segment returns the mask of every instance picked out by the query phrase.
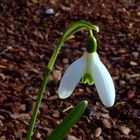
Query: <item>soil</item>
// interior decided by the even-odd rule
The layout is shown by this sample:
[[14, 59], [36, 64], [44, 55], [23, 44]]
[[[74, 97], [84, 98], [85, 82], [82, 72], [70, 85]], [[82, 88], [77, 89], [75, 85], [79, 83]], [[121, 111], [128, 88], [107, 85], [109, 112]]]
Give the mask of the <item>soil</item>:
[[33, 137], [32, 140], [43, 140], [58, 124], [76, 104], [85, 99], [89, 101], [89, 106], [80, 120], [70, 131], [69, 134], [81, 140], [140, 140], [140, 46], [139, 42], [140, 36], [140, 4], [139, 0], [116, 0], [112, 1], [106, 0], [52, 0], [1, 0], [0, 3], [0, 140], [24, 140], [26, 136], [30, 119], [33, 111], [38, 92], [39, 87], [43, 78], [46, 66], [53, 52], [55, 45], [65, 28], [72, 22], [82, 20], [88, 21], [100, 27], [100, 33], [95, 33], [98, 43], [98, 53], [101, 59], [111, 73], [115, 84], [116, 94], [116, 100], [114, 106], [110, 108], [105, 107], [101, 102], [98, 96], [95, 86], [90, 86], [79, 83], [71, 97], [65, 100], [58, 99], [58, 89], [61, 77], [67, 67], [75, 60], [83, 54], [87, 36], [87, 30], [82, 30], [74, 35], [70, 40], [66, 42], [61, 50], [50, 77], [42, 102]]

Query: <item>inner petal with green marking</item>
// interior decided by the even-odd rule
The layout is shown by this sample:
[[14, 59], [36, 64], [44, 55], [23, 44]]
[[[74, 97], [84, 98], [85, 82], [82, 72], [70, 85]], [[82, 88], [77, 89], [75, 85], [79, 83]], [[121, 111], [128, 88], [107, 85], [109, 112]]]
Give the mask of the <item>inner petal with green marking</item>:
[[93, 85], [94, 83], [94, 78], [92, 69], [93, 65], [92, 58], [94, 53], [91, 53], [85, 52], [86, 65], [82, 78], [82, 82], [85, 83], [90, 84], [88, 85]]
[[94, 79], [92, 75], [93, 74], [87, 73], [85, 73], [82, 78], [82, 82], [85, 84], [86, 83], [90, 85], [93, 85], [94, 83]]

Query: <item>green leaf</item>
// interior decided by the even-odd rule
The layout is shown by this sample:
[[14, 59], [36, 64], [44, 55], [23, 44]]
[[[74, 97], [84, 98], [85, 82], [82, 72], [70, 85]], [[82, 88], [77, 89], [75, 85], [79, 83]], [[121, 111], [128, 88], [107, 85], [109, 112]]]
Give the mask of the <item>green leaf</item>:
[[63, 138], [64, 138], [66, 134], [69, 130], [80, 118], [84, 112], [87, 107], [88, 103], [85, 99], [84, 101], [81, 102], [68, 114], [60, 124], [49, 136], [46, 140], [63, 140]]
[[78, 31], [83, 28], [85, 28], [89, 30], [94, 30], [98, 32], [99, 32], [99, 30], [98, 26], [96, 26], [88, 22], [84, 21], [78, 21], [73, 23], [69, 26], [69, 27], [65, 29], [63, 33], [58, 42], [53, 54], [49, 62], [47, 67], [51, 70], [52, 70], [54, 63], [61, 48], [64, 43], [68, 38], [69, 40], [69, 37]]

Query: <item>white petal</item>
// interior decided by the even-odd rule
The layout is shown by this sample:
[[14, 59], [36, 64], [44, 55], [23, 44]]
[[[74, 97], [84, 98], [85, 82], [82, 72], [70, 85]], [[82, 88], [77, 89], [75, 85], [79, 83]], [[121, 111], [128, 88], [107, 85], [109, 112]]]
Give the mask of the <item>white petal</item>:
[[58, 88], [59, 96], [59, 97], [63, 99], [69, 97], [72, 93], [79, 82], [83, 74], [85, 67], [86, 63], [85, 65], [86, 61], [85, 60], [85, 55], [83, 55], [83, 56], [71, 64], [68, 68], [64, 74], [60, 83], [59, 90]]
[[115, 89], [113, 81], [110, 74], [107, 69], [104, 65], [100, 60], [97, 53], [94, 53], [93, 60], [93, 72], [94, 76], [95, 84], [96, 87], [100, 98], [105, 106], [109, 107], [113, 105], [115, 100]]
[[86, 64], [85, 70], [82, 78], [82, 82], [84, 83], [88, 83], [90, 85], [94, 84], [94, 76], [92, 70], [93, 60], [92, 62], [93, 57], [93, 53], [91, 53], [85, 52]]

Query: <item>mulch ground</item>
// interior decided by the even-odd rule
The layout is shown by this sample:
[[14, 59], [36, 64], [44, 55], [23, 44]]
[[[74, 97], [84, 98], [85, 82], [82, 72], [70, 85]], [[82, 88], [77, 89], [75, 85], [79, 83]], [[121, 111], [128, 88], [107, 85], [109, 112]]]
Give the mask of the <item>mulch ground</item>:
[[56, 42], [66, 27], [74, 21], [83, 20], [88, 21], [99, 26], [100, 32], [95, 34], [98, 42], [98, 52], [103, 62], [109, 70], [114, 80], [116, 91], [116, 100], [114, 106], [110, 108], [104, 107], [98, 96], [95, 86], [90, 86], [80, 83], [75, 90], [72, 96], [65, 100], [59, 99], [57, 92], [61, 77], [67, 67], [75, 60], [83, 54], [87, 35], [87, 31], [83, 30], [75, 34], [70, 40], [66, 42], [61, 50], [50, 77], [49, 81], [41, 106], [33, 137], [33, 140], [43, 140], [57, 125], [76, 104], [85, 99], [89, 101], [89, 106], [80, 121], [71, 129], [69, 134], [81, 140], [138, 140], [140, 137], [140, 46], [139, 42], [140, 36], [140, 11], [139, 6], [140, 4], [138, 0], [121, 0], [117, 1], [101, 0], [96, 1], [94, 0], [40, 0], [1, 0], [0, 3], [0, 140], [21, 140], [25, 139], [31, 117], [37, 96], [39, 87], [43, 78], [45, 67], [48, 62], [55, 47]]

